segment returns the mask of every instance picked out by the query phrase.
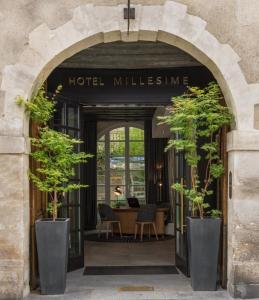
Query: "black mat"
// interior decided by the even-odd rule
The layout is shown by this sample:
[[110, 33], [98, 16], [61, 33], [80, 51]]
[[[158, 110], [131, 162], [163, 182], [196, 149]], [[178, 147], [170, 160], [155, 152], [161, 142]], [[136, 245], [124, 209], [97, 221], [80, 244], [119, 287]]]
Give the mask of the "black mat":
[[162, 274], [178, 274], [178, 272], [175, 266], [167, 265], [165, 266], [93, 266], [85, 267], [83, 275], [143, 275]]
[[[84, 237], [85, 240], [99, 242], [107, 242], [126, 243], [136, 243], [141, 242], [139, 237], [139, 235], [136, 240], [135, 240], [133, 235], [125, 236], [121, 237], [118, 235], [114, 235], [113, 238], [110, 234], [108, 240], [106, 238], [106, 234], [104, 233], [102, 233], [99, 238], [98, 234], [86, 234]], [[156, 236], [151, 236], [150, 240], [148, 237], [149, 236], [143, 236], [143, 240], [142, 242], [153, 242], [157, 241], [155, 237]], [[170, 235], [166, 235], [162, 237], [160, 235], [158, 241], [162, 241], [169, 240], [174, 238], [174, 236]]]

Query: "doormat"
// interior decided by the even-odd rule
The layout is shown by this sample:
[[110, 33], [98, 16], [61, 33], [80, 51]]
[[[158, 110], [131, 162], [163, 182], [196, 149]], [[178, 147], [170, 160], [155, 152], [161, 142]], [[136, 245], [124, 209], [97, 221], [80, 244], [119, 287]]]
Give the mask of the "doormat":
[[179, 274], [175, 266], [167, 265], [165, 266], [91, 266], [85, 267], [83, 275], [143, 275], [164, 274]]
[[103, 233], [99, 236], [98, 234], [85, 234], [84, 239], [87, 241], [102, 242], [106, 242], [125, 243], [133, 243], [152, 242], [156, 242], [170, 240], [174, 238], [174, 236], [170, 235], [164, 235], [163, 237], [159, 237], [159, 240], [157, 241], [155, 236], [151, 236], [150, 240], [147, 235], [143, 236], [143, 241], [140, 241], [139, 235], [135, 240], [134, 235], [123, 236], [121, 237], [118, 235], [114, 235], [113, 238], [110, 234], [108, 240], [106, 239], [106, 235], [107, 234]]
[[119, 290], [117, 291], [122, 292], [143, 292], [154, 291], [154, 287], [152, 286], [123, 286], [117, 289]]

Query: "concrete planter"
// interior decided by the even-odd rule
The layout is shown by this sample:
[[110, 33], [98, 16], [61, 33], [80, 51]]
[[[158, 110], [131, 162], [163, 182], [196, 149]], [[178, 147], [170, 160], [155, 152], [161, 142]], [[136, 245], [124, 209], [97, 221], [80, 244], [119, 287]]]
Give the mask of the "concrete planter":
[[68, 256], [69, 230], [69, 219], [58, 219], [54, 222], [50, 219], [43, 219], [41, 220], [37, 220], [35, 224], [36, 228], [36, 235], [38, 256], [39, 270], [40, 282], [41, 294], [46, 295], [64, 294], [66, 286], [66, 279]]
[[213, 291], [217, 289], [217, 277], [218, 255], [219, 249], [220, 233], [221, 219], [217, 218], [215, 219], [211, 218], [207, 218], [203, 219], [187, 217], [187, 227], [188, 251], [189, 255], [190, 269], [191, 283], [193, 290], [198, 291]]

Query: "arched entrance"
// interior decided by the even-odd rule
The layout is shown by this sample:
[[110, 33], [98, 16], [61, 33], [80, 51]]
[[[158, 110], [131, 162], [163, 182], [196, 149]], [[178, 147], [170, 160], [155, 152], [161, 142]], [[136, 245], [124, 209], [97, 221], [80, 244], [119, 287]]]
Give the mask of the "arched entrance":
[[[238, 236], [238, 229], [235, 218], [241, 198], [246, 199], [253, 205], [255, 200], [253, 195], [243, 187], [239, 188], [239, 183], [248, 183], [250, 178], [256, 178], [256, 174], [247, 172], [244, 160], [244, 153], [247, 154], [247, 159], [252, 166], [257, 154], [258, 145], [253, 143], [258, 134], [253, 131], [253, 121], [254, 105], [258, 91], [256, 86], [248, 85], [239, 66], [239, 57], [230, 46], [221, 44], [206, 28], [206, 22], [187, 13], [187, 7], [173, 1], [166, 1], [164, 5], [155, 6], [146, 6], [136, 5], [136, 20], [131, 23], [130, 31], [127, 35], [127, 24], [123, 19], [122, 10], [123, 6], [106, 6], [82, 5], [74, 10], [73, 18], [68, 22], [54, 30], [49, 29], [45, 23], [31, 32], [28, 45], [16, 64], [4, 67], [1, 91], [4, 95], [5, 110], [1, 125], [5, 134], [2, 141], [7, 143], [3, 152], [16, 154], [21, 176], [17, 189], [22, 200], [19, 223], [20, 230], [17, 231], [17, 246], [20, 250], [17, 256], [17, 295], [28, 294], [28, 221], [29, 217], [28, 194], [28, 180], [26, 172], [28, 161], [27, 153], [28, 121], [21, 110], [16, 107], [15, 98], [18, 94], [27, 98], [36, 90], [60, 62], [81, 50], [96, 44], [114, 41], [135, 41], [139, 40], [154, 41], [161, 41], [178, 47], [189, 53], [207, 67], [213, 74], [219, 83], [227, 103], [235, 115], [235, 130], [229, 136], [229, 170], [236, 174], [233, 178], [233, 198], [230, 203], [228, 240], [229, 244], [228, 258], [229, 266], [229, 291], [236, 295], [246, 297], [257, 294], [254, 286], [249, 290], [250, 276], [248, 271], [242, 273], [242, 252], [236, 252], [236, 233]], [[247, 241], [248, 252], [253, 239]], [[239, 216], [242, 224], [246, 224], [246, 220]], [[237, 279], [236, 274], [241, 274], [241, 280]], [[244, 107], [243, 103], [244, 99], [248, 100]], [[254, 220], [255, 216], [253, 214], [250, 221]], [[249, 257], [243, 260], [250, 262]], [[249, 150], [253, 150], [252, 154]]]

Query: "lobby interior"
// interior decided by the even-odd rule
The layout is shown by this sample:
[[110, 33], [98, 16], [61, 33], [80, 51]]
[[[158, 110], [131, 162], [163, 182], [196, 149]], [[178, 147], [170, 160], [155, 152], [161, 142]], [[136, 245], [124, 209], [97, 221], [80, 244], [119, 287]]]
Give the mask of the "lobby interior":
[[[62, 84], [62, 91], [56, 99], [57, 103], [55, 115], [52, 126], [74, 137], [80, 138], [84, 143], [78, 148], [94, 155], [86, 165], [79, 167], [72, 181], [88, 184], [88, 188], [69, 193], [64, 199], [59, 213], [61, 217], [69, 217], [71, 221], [69, 259], [69, 281], [73, 290], [76, 278], [77, 284], [88, 285], [82, 277], [84, 271], [90, 283], [94, 276], [97, 281], [109, 280], [109, 276], [99, 275], [99, 279], [95, 277], [98, 273], [98, 267], [143, 267], [133, 276], [129, 274], [117, 281], [118, 286], [155, 286], [153, 276], [157, 277], [157, 282], [174, 280], [174, 290], [190, 291], [186, 235], [185, 218], [190, 212], [190, 207], [183, 197], [172, 190], [171, 185], [175, 180], [188, 179], [188, 169], [182, 155], [169, 151], [164, 151], [171, 134], [167, 126], [158, 124], [158, 117], [167, 115], [167, 107], [171, 105], [171, 97], [182, 94], [189, 85], [205, 85], [213, 79], [212, 74], [196, 60], [178, 48], [161, 43], [144, 42], [130, 43], [117, 42], [109, 44], [101, 44], [82, 51], [60, 64], [50, 75], [47, 81], [47, 91], [53, 93], [58, 85]], [[138, 235], [134, 238], [138, 207], [129, 207], [128, 198], [137, 200], [141, 207], [147, 205], [156, 205], [156, 214], [155, 223], [158, 235], [158, 241], [152, 228], [150, 240], [148, 229], [144, 230], [144, 240]], [[101, 203], [108, 204], [119, 217], [122, 224], [122, 238], [117, 227], [113, 225], [114, 237], [110, 225], [108, 241], [106, 237], [107, 227], [101, 219], [98, 208]], [[31, 262], [31, 288], [37, 288], [37, 266], [36, 251], [32, 249]], [[155, 269], [153, 273], [144, 276], [146, 267], [174, 267], [176, 274]], [[216, 185], [215, 197], [211, 199], [212, 207], [219, 207]], [[118, 270], [110, 276], [119, 276]], [[37, 206], [37, 210], [42, 212], [42, 207]], [[120, 194], [115, 193], [119, 187]]]

